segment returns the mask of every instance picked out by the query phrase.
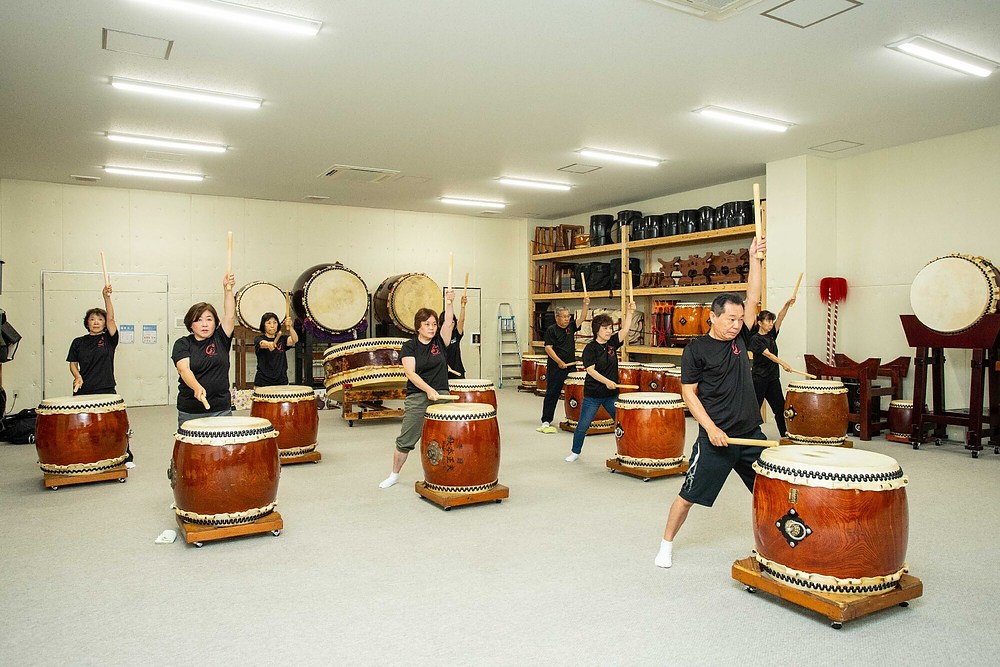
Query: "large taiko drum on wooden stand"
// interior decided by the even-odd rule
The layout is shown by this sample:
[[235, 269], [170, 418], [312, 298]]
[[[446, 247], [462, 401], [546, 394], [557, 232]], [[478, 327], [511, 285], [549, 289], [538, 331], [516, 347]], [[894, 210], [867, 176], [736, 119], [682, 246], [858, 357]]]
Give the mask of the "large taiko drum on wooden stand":
[[847, 389], [841, 381], [825, 380], [804, 380], [788, 382], [784, 413], [786, 421], [787, 436], [794, 444], [838, 446], [844, 445], [848, 429], [848, 406]]
[[393, 326], [400, 331], [412, 334], [416, 333], [414, 326], [414, 318], [418, 310], [425, 307], [433, 310], [436, 316], [443, 311], [443, 297], [441, 289], [430, 277], [422, 273], [409, 273], [387, 277], [378, 287], [373, 298], [373, 313], [380, 323]]
[[94, 394], [79, 396], [43, 399], [36, 410], [36, 425], [35, 442], [39, 466], [44, 473], [70, 476], [104, 472], [120, 466], [126, 461], [129, 432], [129, 424], [124, 400], [117, 394]]
[[[666, 363], [650, 363], [641, 365], [640, 378], [639, 386], [641, 392], [662, 392], [666, 391], [668, 371], [676, 367], [674, 364]], [[679, 393], [679, 389], [678, 391], [673, 393]]]
[[790, 446], [765, 449], [753, 466], [757, 473], [753, 494], [755, 549], [753, 555], [765, 573], [775, 579], [795, 587], [818, 592], [859, 595], [877, 595], [895, 587], [906, 568], [905, 560], [908, 537], [908, 514], [905, 487], [908, 481], [898, 463], [890, 457], [872, 452], [823, 446], [811, 447]]
[[672, 324], [673, 336], [681, 338], [692, 338], [703, 334], [704, 307], [702, 303], [698, 303], [682, 302], [675, 305], [672, 314]]
[[619, 464], [630, 467], [669, 469], [679, 467], [684, 461], [685, 427], [684, 404], [679, 394], [657, 392], [635, 392], [619, 396], [615, 403], [617, 459]]
[[[584, 386], [587, 372], [579, 371], [569, 373], [564, 385], [564, 409], [566, 417], [565, 430], [575, 431], [580, 417], [581, 407], [584, 396]], [[602, 405], [598, 410], [587, 432], [587, 435], [613, 432], [615, 422]]]
[[495, 408], [490, 405], [474, 403], [437, 404], [427, 407], [421, 438], [421, 455], [426, 487], [434, 491], [450, 493], [472, 493], [491, 489], [497, 485], [500, 460], [500, 438]]
[[280, 386], [255, 387], [252, 392], [251, 416], [268, 420], [278, 432], [277, 443], [279, 450], [279, 457], [283, 459], [301, 456], [315, 450], [317, 445], [319, 417], [315, 393], [311, 387], [294, 385], [278, 385]]
[[337, 262], [333, 264], [320, 264], [305, 270], [295, 282], [292, 293], [292, 304], [306, 331], [327, 339], [357, 338], [367, 329], [368, 291], [366, 284], [355, 272]]
[[639, 386], [639, 389], [619, 389], [619, 394], [633, 393], [638, 391], [642, 391], [641, 384], [641, 372], [642, 364], [637, 362], [618, 362], [618, 368], [619, 384], [624, 385], [632, 385]]
[[538, 365], [547, 363], [547, 355], [521, 355], [521, 388], [534, 390], [537, 386]]
[[339, 401], [343, 399], [344, 388], [359, 388], [370, 389], [404, 387], [406, 380], [399, 354], [405, 338], [370, 338], [333, 345], [325, 350], [323, 360], [326, 377], [324, 382], [328, 398]]
[[456, 403], [478, 403], [491, 405], [495, 410], [497, 407], [496, 387], [489, 379], [450, 379], [449, 384], [449, 393], [459, 397]]
[[212, 526], [223, 526], [250, 523], [273, 512], [275, 508], [280, 469], [277, 439], [279, 434], [268, 420], [254, 417], [209, 417], [185, 421], [176, 433], [171, 466], [168, 472], [175, 498], [174, 507], [177, 516], [184, 522]]
[[240, 325], [252, 330], [259, 331], [260, 321], [264, 314], [270, 312], [276, 314], [280, 325], [284, 320], [286, 309], [286, 297], [284, 292], [274, 284], [262, 281], [256, 281], [247, 284], [240, 288], [235, 294], [237, 320]]
[[957, 333], [970, 328], [980, 321], [985, 315], [997, 312], [1000, 295], [1000, 271], [988, 260], [982, 257], [960, 254], [950, 254], [933, 260], [918, 272], [911, 285], [910, 298], [912, 309], [918, 320], [930, 329], [944, 333]]

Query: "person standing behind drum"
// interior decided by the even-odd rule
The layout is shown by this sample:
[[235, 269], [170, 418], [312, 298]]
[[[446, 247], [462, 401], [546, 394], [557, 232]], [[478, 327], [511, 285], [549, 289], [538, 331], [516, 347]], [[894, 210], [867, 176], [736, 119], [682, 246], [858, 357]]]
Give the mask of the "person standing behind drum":
[[796, 301], [794, 297], [787, 301], [776, 317], [771, 311], [761, 311], [756, 317], [756, 327], [749, 344], [749, 349], [753, 357], [752, 376], [758, 407], [766, 400], [774, 415], [779, 437], [785, 435], [786, 427], [783, 413], [785, 398], [781, 387], [779, 366], [789, 372], [792, 366], [778, 358], [778, 350], [776, 341], [780, 328], [789, 308]]
[[766, 439], [760, 428], [762, 421], [754, 389], [747, 350], [761, 293], [761, 258], [766, 248], [765, 240], [756, 238], [749, 249], [750, 263], [745, 302], [739, 295], [728, 293], [718, 295], [713, 301], [710, 332], [687, 343], [682, 356], [682, 397], [692, 416], [699, 424], [699, 432], [692, 449], [687, 477], [670, 508], [660, 547], [654, 562], [657, 567], [669, 568], [672, 564], [672, 542], [694, 504], [712, 506], [730, 472], [735, 470], [751, 493], [757, 473], [751, 467], [764, 448], [755, 446], [729, 445], [727, 437]]
[[[458, 379], [465, 379], [466, 373], [461, 357], [460, 342], [464, 334], [464, 327], [466, 312], [467, 296], [463, 296], [460, 301], [461, 305], [458, 317], [452, 316], [453, 324], [453, 332], [446, 351], [446, 359], [448, 367], [452, 372], [448, 372], [452, 377]], [[445, 315], [443, 311], [438, 318], [439, 322], [445, 322]]]
[[414, 327], [417, 331], [417, 335], [402, 345], [400, 359], [407, 379], [403, 421], [400, 433], [396, 440], [391, 474], [379, 484], [379, 488], [389, 488], [397, 483], [402, 466], [420, 438], [427, 407], [438, 400], [440, 394], [447, 394], [449, 390], [446, 351], [450, 341], [454, 324], [453, 304], [455, 293], [450, 287], [445, 293], [446, 303], [442, 326], [438, 332], [438, 317], [432, 309], [420, 308], [414, 316]]
[[568, 462], [575, 462], [582, 452], [583, 441], [590, 426], [599, 409], [603, 406], [613, 420], [615, 413], [615, 400], [618, 394], [618, 366], [617, 351], [625, 342], [629, 333], [636, 308], [635, 301], [630, 301], [617, 336], [613, 336], [613, 321], [610, 316], [602, 313], [593, 318], [592, 327], [596, 337], [583, 350], [581, 361], [587, 375], [584, 384], [584, 397], [581, 406], [579, 419], [574, 434], [571, 453], [564, 460]]
[[73, 379], [73, 395], [116, 394], [116, 383], [114, 375], [114, 358], [119, 338], [111, 296], [113, 287], [107, 283], [102, 290], [105, 308], [92, 308], [86, 312], [83, 322], [88, 334], [74, 339], [71, 343], [67, 358]]
[[220, 322], [216, 309], [211, 304], [204, 302], [197, 303], [190, 307], [183, 321], [190, 334], [175, 341], [171, 357], [179, 373], [179, 389], [177, 401], [179, 427], [186, 420], [195, 418], [231, 415], [232, 400], [229, 386], [230, 350], [236, 321], [234, 288], [235, 280], [233, 274], [227, 274], [224, 279], [224, 315]]
[[286, 318], [284, 325], [288, 334], [280, 334], [278, 315], [272, 312], [266, 312], [261, 318], [260, 329], [264, 334], [255, 338], [256, 359], [257, 363], [254, 383], [254, 387], [262, 387], [288, 384], [287, 373], [288, 369], [286, 351], [290, 348], [295, 346], [298, 340], [297, 334], [291, 324], [291, 318]]
[[[547, 383], [540, 426], [536, 431], [547, 434], [556, 433], [557, 429], [550, 425], [554, 418], [557, 404], [566, 379], [576, 358], [575, 333], [581, 329], [581, 325], [571, 322], [571, 314], [567, 307], [557, 307], [555, 313], [555, 323], [549, 326], [544, 335], [544, 350], [548, 358], [546, 371]], [[581, 321], [586, 321], [589, 308], [590, 297], [584, 297]]]

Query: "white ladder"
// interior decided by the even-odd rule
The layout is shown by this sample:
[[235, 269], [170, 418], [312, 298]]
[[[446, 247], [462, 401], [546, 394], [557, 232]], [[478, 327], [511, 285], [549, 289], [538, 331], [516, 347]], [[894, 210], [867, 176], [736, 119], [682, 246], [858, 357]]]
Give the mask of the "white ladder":
[[521, 357], [521, 350], [517, 334], [516, 323], [511, 304], [506, 302], [498, 304], [498, 367], [497, 371], [498, 387], [502, 389], [504, 379], [520, 379]]

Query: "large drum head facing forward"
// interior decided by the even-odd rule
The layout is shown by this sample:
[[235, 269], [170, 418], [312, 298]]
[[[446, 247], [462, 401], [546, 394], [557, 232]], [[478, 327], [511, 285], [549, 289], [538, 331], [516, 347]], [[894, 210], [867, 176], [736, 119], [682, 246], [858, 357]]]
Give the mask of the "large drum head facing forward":
[[941, 257], [931, 261], [917, 274], [911, 286], [910, 299], [913, 312], [921, 323], [934, 330], [944, 333], [956, 333], [972, 327], [985, 315], [997, 311], [1000, 274], [989, 261], [981, 257], [955, 254]]
[[320, 329], [330, 334], [339, 334], [353, 330], [366, 320], [368, 305], [368, 293], [366, 284], [357, 274], [339, 263], [318, 265], [306, 270], [296, 281], [293, 291], [293, 304], [300, 318], [307, 318]]
[[416, 313], [422, 308], [429, 308], [437, 314], [443, 310], [443, 298], [440, 287], [427, 275], [420, 273], [407, 274], [392, 276], [384, 280], [376, 291], [373, 301], [373, 313], [380, 323], [391, 325], [406, 333], [417, 333], [413, 326]]
[[270, 283], [261, 281], [255, 281], [241, 287], [235, 295], [237, 320], [241, 326], [254, 330], [259, 331], [261, 317], [268, 312], [274, 313], [278, 316], [279, 324], [283, 320], [286, 307], [286, 298], [284, 292], [276, 286]]

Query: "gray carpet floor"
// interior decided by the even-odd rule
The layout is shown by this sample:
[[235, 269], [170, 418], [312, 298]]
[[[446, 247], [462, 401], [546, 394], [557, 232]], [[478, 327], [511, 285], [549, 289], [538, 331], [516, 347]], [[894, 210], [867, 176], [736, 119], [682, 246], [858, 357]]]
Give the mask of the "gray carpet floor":
[[[910, 447], [878, 439], [855, 446], [895, 456], [909, 477], [909, 566], [926, 591], [906, 609], [894, 607], [832, 629], [823, 617], [764, 594], [750, 595], [729, 575], [733, 561], [747, 556], [753, 544], [749, 494], [733, 474], [714, 508], [694, 508], [675, 545], [673, 569], [653, 566], [668, 506], [681, 486], [680, 476], [643, 481], [607, 471], [605, 461], [614, 451], [614, 435], [588, 437], [580, 461], [565, 463], [572, 435], [535, 433], [542, 399], [504, 388], [499, 399], [502, 442], [501, 482], [511, 488], [508, 501], [443, 511], [414, 494], [413, 483], [423, 478], [418, 454], [411, 456], [396, 487], [381, 491], [376, 485], [387, 475], [399, 421], [361, 423], [349, 429], [338, 411], [321, 411], [320, 463], [286, 466], [281, 471], [278, 505], [286, 526], [282, 536], [259, 535], [209, 543], [204, 548], [152, 542], [163, 529], [174, 528], [171, 488], [165, 474], [172, 448], [176, 412], [166, 407], [129, 409], [137, 464], [125, 485], [111, 482], [44, 490], [33, 446], [0, 444], [0, 499], [7, 522], [0, 534], [2, 561], [0, 665], [360, 664], [693, 664], [698, 665], [995, 664], [999, 642], [992, 617], [997, 591], [993, 561], [999, 533], [1000, 459], [989, 448], [975, 460], [958, 445]], [[697, 432], [688, 420], [688, 446]]]

